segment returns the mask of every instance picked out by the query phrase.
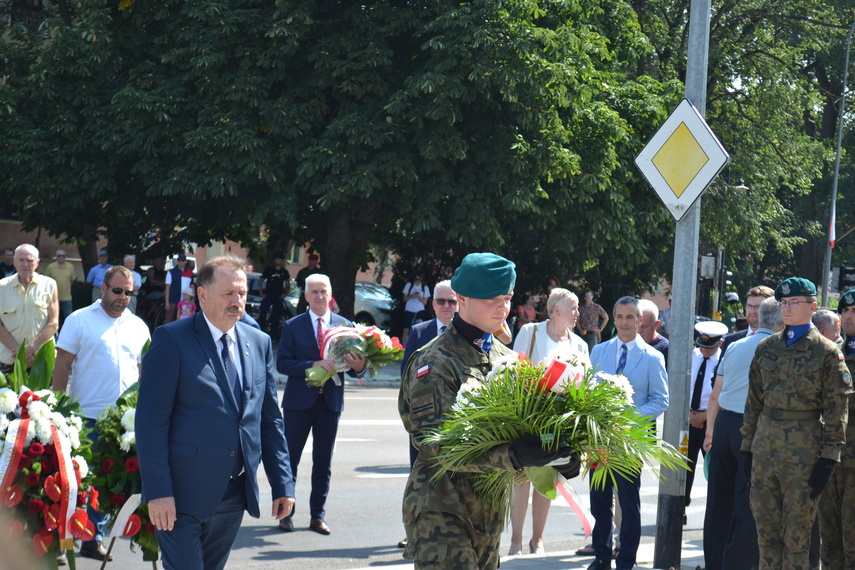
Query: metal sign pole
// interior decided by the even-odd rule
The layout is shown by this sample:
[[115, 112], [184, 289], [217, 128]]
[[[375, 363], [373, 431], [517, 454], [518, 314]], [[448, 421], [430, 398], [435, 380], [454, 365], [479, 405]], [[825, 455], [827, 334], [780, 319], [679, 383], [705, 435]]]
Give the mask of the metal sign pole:
[[[668, 370], [669, 378], [670, 405], [664, 416], [663, 439], [673, 445], [681, 444], [681, 433], [688, 431], [689, 393], [698, 253], [700, 210], [700, 198], [676, 225], [672, 293], [672, 328]], [[659, 492], [654, 557], [654, 568], [680, 568], [686, 472], [663, 469]], [[686, 85], [686, 96], [702, 115], [705, 113], [711, 0], [692, 0], [691, 4]]]

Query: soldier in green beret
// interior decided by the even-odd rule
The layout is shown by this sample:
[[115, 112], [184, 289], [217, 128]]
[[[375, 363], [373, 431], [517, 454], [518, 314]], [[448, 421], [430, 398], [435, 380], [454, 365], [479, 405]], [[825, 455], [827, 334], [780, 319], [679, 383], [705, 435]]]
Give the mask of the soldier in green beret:
[[[821, 547], [821, 556], [824, 566], [831, 568], [855, 568], [855, 499], [855, 423], [851, 422], [846, 427], [846, 444], [842, 449], [840, 463], [835, 469], [831, 479], [819, 499], [819, 517], [822, 540]], [[846, 366], [851, 374], [855, 369], [855, 289], [842, 294], [838, 307], [842, 322], [842, 328], [845, 336], [842, 349], [844, 353]], [[849, 397], [849, 415], [854, 414], [855, 398]]]
[[844, 357], [836, 345], [823, 336], [811, 324], [811, 317], [817, 308], [815, 286], [805, 278], [790, 277], [775, 289], [775, 297], [781, 305], [785, 329], [759, 342], [750, 367], [748, 396], [744, 415], [742, 451], [746, 454], [746, 466], [750, 470], [751, 492], [750, 503], [757, 525], [761, 570], [809, 569], [809, 550], [812, 524], [817, 514], [817, 500], [830, 479], [841, 457], [848, 417], [848, 395], [851, 391], [851, 376], [844, 362]]
[[518, 470], [526, 466], [539, 466], [564, 461], [565, 467], [556, 467], [567, 476], [578, 474], [579, 464], [568, 447], [545, 452], [537, 436], [526, 436], [515, 442], [494, 447], [466, 469], [448, 473], [435, 482], [437, 446], [421, 442], [425, 432], [441, 425], [454, 403], [461, 385], [471, 378], [484, 382], [497, 359], [514, 353], [495, 339], [492, 332], [500, 330], [509, 313], [516, 277], [515, 264], [493, 253], [472, 253], [465, 258], [451, 281], [452, 288], [457, 293], [458, 311], [447, 330], [412, 355], [403, 374], [398, 406], [403, 423], [419, 453], [406, 485], [403, 503], [403, 516], [407, 537], [404, 557], [414, 560], [415, 569], [491, 569], [499, 567], [499, 539], [505, 523], [502, 507], [485, 501], [474, 492], [473, 486], [480, 473], [492, 470]]

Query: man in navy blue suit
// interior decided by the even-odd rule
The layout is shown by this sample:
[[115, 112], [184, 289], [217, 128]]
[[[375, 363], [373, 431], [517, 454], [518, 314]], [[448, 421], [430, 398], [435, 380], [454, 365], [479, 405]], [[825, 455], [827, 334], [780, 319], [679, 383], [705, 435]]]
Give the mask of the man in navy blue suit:
[[[634, 391], [632, 405], [640, 415], [649, 418], [651, 423], [667, 409], [669, 401], [667, 376], [663, 354], [646, 344], [638, 332], [642, 314], [637, 298], [626, 296], [619, 299], [615, 305], [613, 315], [618, 337], [595, 346], [591, 354], [592, 366], [598, 371], [610, 374], [622, 374], [627, 377]], [[640, 500], [640, 486], [641, 474], [630, 477], [617, 476], [617, 494], [622, 513], [620, 536], [620, 549], [615, 561], [617, 570], [629, 570], [634, 566], [641, 533]], [[603, 489], [590, 488], [591, 511], [595, 519], [592, 542], [596, 557], [589, 570], [611, 569], [612, 552], [609, 543], [611, 535], [613, 514], [612, 509], [613, 483], [608, 477]]]
[[229, 255], [210, 259], [200, 270], [197, 280], [201, 314], [158, 328], [143, 362], [135, 428], [142, 483], [143, 500], [147, 502], [166, 570], [208, 570], [224, 568], [246, 509], [255, 518], [260, 516], [257, 467], [263, 461], [273, 498], [272, 515], [279, 520], [290, 513], [294, 504], [294, 485], [277, 397], [271, 338], [241, 322], [247, 293], [245, 261]]
[[[325, 503], [329, 492], [332, 458], [337, 429], [344, 402], [344, 387], [341, 375], [335, 373], [335, 366], [330, 358], [321, 359], [319, 342], [323, 330], [338, 326], [352, 326], [350, 322], [329, 310], [332, 289], [328, 276], [318, 273], [306, 277], [305, 297], [309, 305], [308, 311], [287, 321], [283, 326], [277, 357], [277, 370], [288, 376], [283, 399], [284, 432], [291, 455], [291, 470], [296, 480], [299, 462], [310, 432], [313, 438], [309, 529], [328, 536], [331, 530], [325, 521]], [[335, 374], [321, 387], [308, 386], [305, 377], [306, 370], [313, 366], [320, 366]], [[345, 362], [350, 368], [349, 374], [361, 377], [364, 372], [365, 358], [351, 352], [345, 356]], [[279, 528], [284, 532], [293, 532], [292, 515], [279, 520]]]

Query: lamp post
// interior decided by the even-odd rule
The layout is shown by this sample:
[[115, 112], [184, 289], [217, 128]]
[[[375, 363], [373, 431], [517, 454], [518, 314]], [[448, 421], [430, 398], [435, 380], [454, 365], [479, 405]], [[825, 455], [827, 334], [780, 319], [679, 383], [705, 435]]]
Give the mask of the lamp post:
[[834, 239], [833, 230], [835, 226], [836, 208], [841, 150], [843, 125], [845, 108], [851, 42], [855, 28], [855, 22], [853, 22], [849, 29], [847, 37], [841, 102], [839, 114], [836, 151], [831, 200], [831, 213], [828, 238], [822, 276], [822, 305], [827, 306], [828, 291], [829, 287], [828, 276], [831, 270], [832, 244], [832, 239]]

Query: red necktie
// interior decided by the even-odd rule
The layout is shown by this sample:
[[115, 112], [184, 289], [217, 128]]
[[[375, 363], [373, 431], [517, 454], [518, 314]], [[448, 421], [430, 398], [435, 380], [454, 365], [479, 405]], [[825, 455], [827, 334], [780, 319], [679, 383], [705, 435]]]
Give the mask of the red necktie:
[[321, 346], [324, 328], [323, 327], [323, 320], [324, 319], [320, 318], [317, 321], [317, 339], [319, 347]]

